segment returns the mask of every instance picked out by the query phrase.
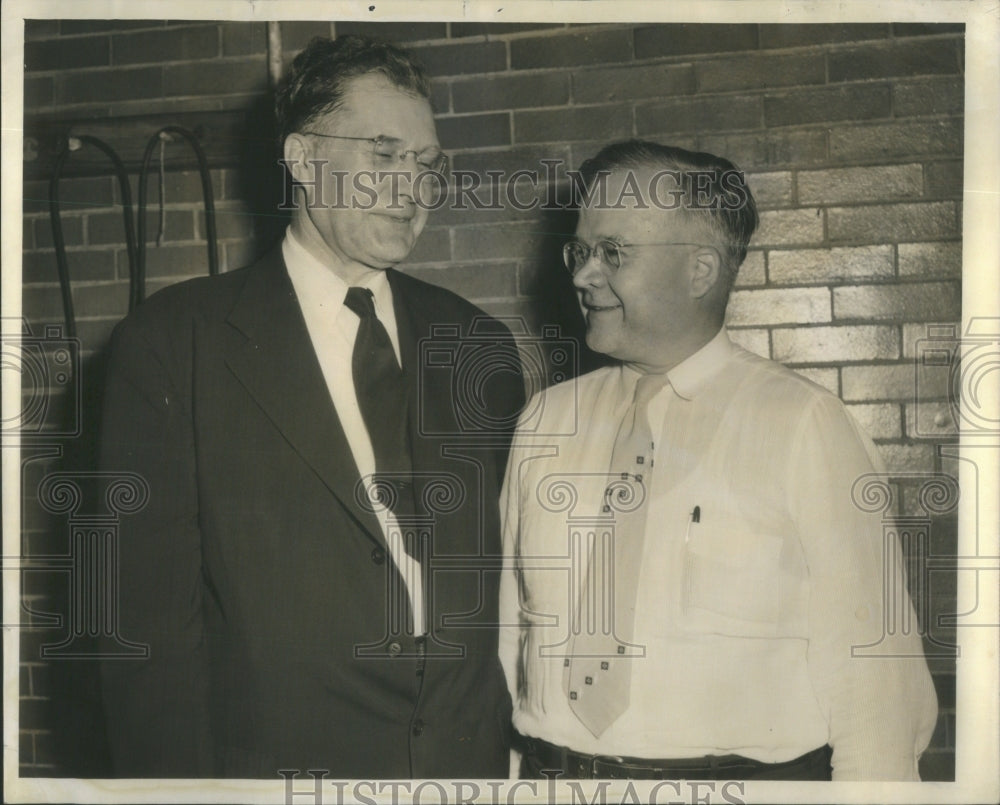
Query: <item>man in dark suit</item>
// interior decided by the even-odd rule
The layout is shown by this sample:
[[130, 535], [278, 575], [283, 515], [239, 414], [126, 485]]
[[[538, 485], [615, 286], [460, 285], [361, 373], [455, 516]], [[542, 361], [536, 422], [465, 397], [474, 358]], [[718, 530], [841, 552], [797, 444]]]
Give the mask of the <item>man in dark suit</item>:
[[[326, 769], [331, 776], [361, 778], [506, 777], [510, 702], [497, 656], [498, 518], [496, 499], [513, 424], [524, 398], [514, 344], [507, 330], [462, 298], [393, 270], [411, 250], [429, 215], [417, 196], [424, 177], [443, 168], [425, 76], [405, 53], [390, 45], [346, 37], [314, 41], [294, 62], [275, 103], [287, 166], [294, 181], [297, 205], [282, 245], [250, 268], [169, 287], [138, 308], [115, 331], [106, 395], [102, 456], [104, 469], [139, 473], [149, 485], [149, 505], [121, 521], [119, 616], [122, 638], [149, 645], [148, 659], [104, 662], [104, 695], [116, 775], [278, 778], [281, 769]], [[474, 329], [477, 363], [495, 367], [482, 388], [465, 389], [444, 381], [457, 371]]]

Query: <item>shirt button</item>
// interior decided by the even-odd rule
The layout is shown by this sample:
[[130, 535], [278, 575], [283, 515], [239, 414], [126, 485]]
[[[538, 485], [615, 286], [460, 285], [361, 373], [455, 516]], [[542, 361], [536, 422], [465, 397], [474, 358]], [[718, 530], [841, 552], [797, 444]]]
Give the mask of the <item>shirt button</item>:
[[394, 657], [399, 655], [402, 651], [402, 646], [397, 642], [391, 642], [388, 647], [388, 651], [389, 655]]
[[385, 552], [380, 548], [376, 548], [372, 550], [371, 559], [375, 564], [380, 565], [385, 562]]
[[412, 723], [412, 732], [413, 736], [418, 737], [423, 734], [424, 726], [424, 722], [420, 719], [418, 719]]

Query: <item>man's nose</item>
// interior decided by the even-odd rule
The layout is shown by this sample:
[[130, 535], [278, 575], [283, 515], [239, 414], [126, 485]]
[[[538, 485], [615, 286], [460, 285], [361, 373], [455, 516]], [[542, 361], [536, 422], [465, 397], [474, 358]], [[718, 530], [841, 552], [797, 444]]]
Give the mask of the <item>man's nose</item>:
[[602, 263], [596, 252], [592, 251], [583, 266], [579, 268], [572, 278], [574, 286], [581, 289], [590, 286], [596, 286], [602, 284], [606, 278]]
[[399, 155], [396, 170], [401, 172], [411, 184], [415, 177], [423, 171], [419, 163], [419, 155], [416, 151], [408, 150]]
[[408, 157], [416, 158], [409, 151], [406, 156], [401, 158], [394, 168], [386, 174], [384, 179], [385, 185], [397, 200], [406, 203], [413, 203], [415, 199], [415, 186], [417, 182], [418, 170], [415, 161], [411, 161]]

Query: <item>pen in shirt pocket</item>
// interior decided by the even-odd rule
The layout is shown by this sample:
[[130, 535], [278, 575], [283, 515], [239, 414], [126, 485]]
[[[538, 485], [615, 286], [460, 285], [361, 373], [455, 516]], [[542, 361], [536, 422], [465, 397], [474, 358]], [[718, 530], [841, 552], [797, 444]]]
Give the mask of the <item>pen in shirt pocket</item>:
[[700, 522], [701, 510], [699, 505], [695, 505], [690, 515], [685, 535], [685, 543], [689, 542], [691, 534], [692, 525]]

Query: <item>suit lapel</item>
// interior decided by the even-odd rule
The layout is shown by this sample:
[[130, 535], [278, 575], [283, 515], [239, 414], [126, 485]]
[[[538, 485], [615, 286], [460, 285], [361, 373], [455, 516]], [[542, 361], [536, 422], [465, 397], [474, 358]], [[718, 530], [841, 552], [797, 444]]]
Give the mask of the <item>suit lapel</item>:
[[[432, 404], [435, 408], [434, 415], [436, 419], [445, 418], [445, 432], [449, 432], [447, 425], [457, 427], [451, 405], [449, 390], [438, 390], [422, 387], [420, 346], [419, 341], [431, 335], [431, 323], [426, 314], [428, 309], [408, 282], [406, 277], [393, 269], [388, 269], [388, 277], [393, 294], [393, 305], [396, 318], [404, 380], [407, 384], [410, 396], [409, 417], [412, 465], [415, 472], [440, 472], [442, 467], [439, 439], [422, 433], [422, 406]], [[418, 476], [416, 486], [418, 497], [422, 485]], [[440, 423], [435, 422], [435, 432], [441, 432]]]
[[373, 513], [361, 505], [358, 487], [360, 475], [353, 458], [350, 446], [331, 399], [279, 249], [275, 249], [252, 274], [228, 319], [229, 323], [245, 335], [246, 341], [228, 351], [226, 362], [230, 369], [293, 448], [337, 497], [373, 540], [384, 546], [384, 536]]

